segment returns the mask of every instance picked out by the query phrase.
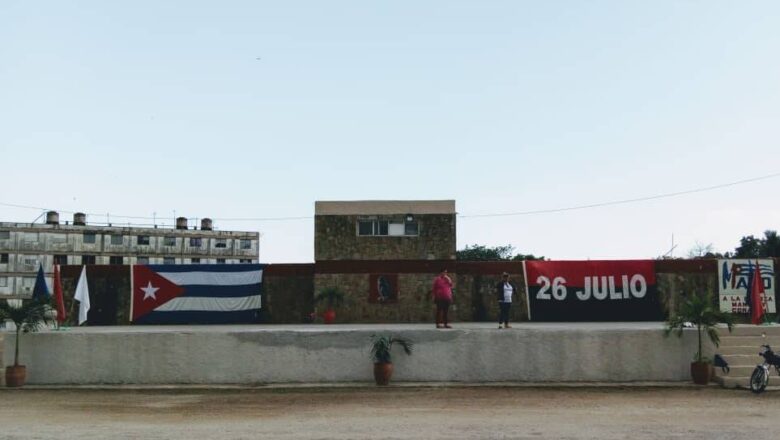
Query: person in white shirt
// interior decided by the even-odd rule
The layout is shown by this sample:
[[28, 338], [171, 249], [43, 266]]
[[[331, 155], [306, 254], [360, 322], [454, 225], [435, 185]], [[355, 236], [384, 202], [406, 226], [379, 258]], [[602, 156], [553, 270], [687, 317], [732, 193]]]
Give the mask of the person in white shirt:
[[509, 278], [509, 274], [505, 271], [502, 275], [502, 280], [496, 284], [496, 294], [499, 306], [499, 329], [502, 328], [502, 323], [504, 328], [511, 328], [509, 321], [510, 311], [513, 297], [517, 295], [517, 287]]

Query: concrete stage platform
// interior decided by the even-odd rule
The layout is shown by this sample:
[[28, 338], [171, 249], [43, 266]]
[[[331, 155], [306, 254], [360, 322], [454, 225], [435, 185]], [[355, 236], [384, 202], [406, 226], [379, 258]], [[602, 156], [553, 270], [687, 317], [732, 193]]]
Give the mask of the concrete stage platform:
[[[373, 380], [373, 365], [369, 355], [371, 335], [384, 334], [406, 337], [415, 343], [414, 353], [407, 357], [400, 349], [394, 350], [394, 382], [542, 383], [553, 382], [672, 382], [690, 380], [689, 364], [696, 350], [695, 330], [687, 330], [682, 338], [663, 336], [663, 322], [645, 323], [518, 323], [511, 329], [498, 329], [494, 323], [454, 323], [452, 330], [438, 330], [431, 324], [299, 325], [82, 327], [57, 331], [49, 330], [22, 336], [20, 362], [28, 367], [28, 383], [32, 385], [153, 384], [297, 384], [368, 382]], [[3, 331], [2, 351], [1, 364], [13, 364], [13, 332]]]

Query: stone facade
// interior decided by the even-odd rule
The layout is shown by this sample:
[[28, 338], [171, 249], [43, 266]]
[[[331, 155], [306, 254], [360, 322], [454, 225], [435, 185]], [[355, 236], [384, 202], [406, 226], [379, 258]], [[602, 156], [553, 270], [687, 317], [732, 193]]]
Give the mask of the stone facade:
[[454, 260], [456, 251], [456, 223], [455, 202], [451, 200], [439, 201], [366, 201], [344, 202], [317, 202], [315, 206], [315, 261], [344, 260]]

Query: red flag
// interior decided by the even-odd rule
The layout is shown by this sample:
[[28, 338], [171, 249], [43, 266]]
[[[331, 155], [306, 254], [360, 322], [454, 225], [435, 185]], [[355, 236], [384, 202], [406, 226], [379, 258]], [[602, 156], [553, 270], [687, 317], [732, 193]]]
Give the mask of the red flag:
[[751, 321], [753, 325], [761, 324], [764, 313], [764, 307], [762, 297], [764, 292], [763, 282], [761, 276], [760, 268], [758, 260], [756, 262], [756, 268], [753, 274], [753, 278], [751, 284]]
[[57, 310], [57, 321], [61, 324], [65, 321], [66, 317], [66, 312], [64, 302], [59, 265], [54, 265], [54, 285], [53, 287]]

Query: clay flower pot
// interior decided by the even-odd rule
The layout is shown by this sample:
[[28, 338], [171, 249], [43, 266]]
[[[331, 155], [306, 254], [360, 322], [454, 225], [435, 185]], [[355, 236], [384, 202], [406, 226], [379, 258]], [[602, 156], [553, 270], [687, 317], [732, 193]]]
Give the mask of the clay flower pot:
[[336, 314], [334, 309], [327, 309], [323, 314], [323, 319], [325, 324], [332, 324], [335, 322]]
[[22, 365], [17, 365], [15, 366], [10, 366], [6, 367], [5, 375], [6, 385], [8, 387], [21, 387], [25, 384], [26, 380], [26, 366]]
[[712, 369], [710, 364], [705, 362], [692, 362], [690, 366], [691, 376], [694, 383], [698, 385], [707, 385], [710, 380]]
[[391, 377], [393, 373], [393, 363], [374, 363], [374, 377], [377, 385], [384, 386], [388, 385]]

